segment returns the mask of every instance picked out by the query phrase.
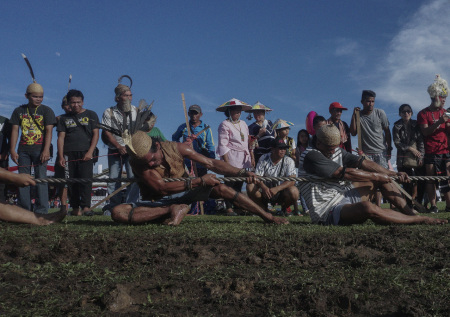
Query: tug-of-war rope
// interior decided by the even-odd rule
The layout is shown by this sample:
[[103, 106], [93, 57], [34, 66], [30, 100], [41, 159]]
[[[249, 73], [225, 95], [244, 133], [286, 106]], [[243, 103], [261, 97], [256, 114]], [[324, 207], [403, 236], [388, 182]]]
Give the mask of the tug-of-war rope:
[[[67, 179], [63, 178], [42, 178], [38, 179], [34, 179], [36, 183], [58, 183], [62, 184], [69, 183], [86, 183], [99, 182], [99, 181], [107, 183], [124, 182], [135, 182], [138, 180], [135, 178], [106, 178], [102, 179], [96, 178], [71, 178]], [[258, 176], [258, 179], [265, 182], [280, 181], [295, 181], [299, 182], [320, 181], [333, 181], [338, 182], [343, 180], [333, 179], [329, 179], [314, 177], [266, 177]], [[415, 181], [425, 181], [429, 180], [436, 181], [441, 181], [450, 180], [450, 176], [409, 176], [408, 179]], [[218, 180], [223, 183], [244, 182], [247, 180], [247, 177], [217, 177]], [[183, 181], [188, 178], [164, 178], [163, 181], [168, 182]], [[393, 180], [397, 180], [400, 178], [396, 176], [390, 178]], [[197, 178], [195, 177], [188, 177], [191, 178]]]

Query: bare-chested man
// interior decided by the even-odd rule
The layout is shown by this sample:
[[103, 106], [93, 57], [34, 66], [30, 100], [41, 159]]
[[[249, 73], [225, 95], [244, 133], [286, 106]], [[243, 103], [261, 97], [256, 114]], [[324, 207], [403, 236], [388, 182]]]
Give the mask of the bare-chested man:
[[259, 216], [267, 223], [284, 224], [289, 223], [286, 219], [274, 217], [264, 210], [245, 195], [220, 182], [214, 174], [207, 174], [201, 177], [187, 179], [183, 181], [165, 182], [163, 178], [179, 178], [185, 176], [184, 159], [189, 159], [204, 166], [208, 169], [216, 173], [230, 176], [255, 177], [255, 174], [242, 169], [236, 168], [224, 162], [203, 156], [192, 149], [188, 144], [172, 142], [159, 142], [150, 138], [145, 132], [138, 131], [131, 139], [126, 148], [131, 158], [130, 162], [137, 177], [142, 196], [144, 201], [131, 204], [124, 204], [116, 206], [112, 212], [112, 219], [117, 222], [137, 224], [152, 222], [161, 222], [171, 225], [178, 225], [189, 210], [189, 204], [198, 201], [204, 201], [210, 198], [221, 198], [233, 201], [239, 207]]

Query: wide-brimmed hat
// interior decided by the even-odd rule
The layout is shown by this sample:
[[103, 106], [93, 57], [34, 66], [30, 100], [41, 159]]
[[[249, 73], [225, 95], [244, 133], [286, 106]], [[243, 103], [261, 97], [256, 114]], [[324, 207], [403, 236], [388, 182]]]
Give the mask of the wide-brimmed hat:
[[293, 123], [282, 119], [277, 119], [279, 120], [276, 120], [272, 127], [272, 129], [278, 130], [279, 129], [287, 128], [294, 125]]
[[264, 105], [258, 101], [255, 105], [253, 105], [251, 109], [246, 111], [247, 112], [261, 111], [265, 111], [268, 112], [274, 110]]
[[224, 112], [230, 107], [240, 106], [242, 110], [243, 111], [247, 111], [251, 109], [252, 107], [248, 104], [235, 98], [232, 98], [232, 99], [219, 106], [215, 111]]

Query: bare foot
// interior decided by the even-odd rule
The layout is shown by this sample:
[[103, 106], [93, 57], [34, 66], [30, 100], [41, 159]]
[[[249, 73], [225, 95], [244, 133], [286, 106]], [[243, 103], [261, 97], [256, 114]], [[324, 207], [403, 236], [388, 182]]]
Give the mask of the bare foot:
[[74, 208], [71, 213], [72, 216], [82, 216], [82, 212], [80, 208]]
[[427, 224], [433, 225], [440, 224], [447, 224], [448, 222], [448, 220], [444, 219], [434, 218], [422, 216], [423, 219], [422, 223]]
[[43, 214], [38, 216], [40, 224], [41, 225], [49, 225], [54, 223], [58, 223], [62, 221], [65, 217], [67, 215], [67, 211], [66, 206], [62, 206], [60, 210], [57, 212], [52, 213], [48, 214]]
[[190, 206], [188, 205], [173, 205], [175, 206], [171, 206], [171, 215], [170, 220], [167, 224], [167, 225], [172, 226], [176, 226], [180, 224], [182, 220], [188, 212], [190, 210]]

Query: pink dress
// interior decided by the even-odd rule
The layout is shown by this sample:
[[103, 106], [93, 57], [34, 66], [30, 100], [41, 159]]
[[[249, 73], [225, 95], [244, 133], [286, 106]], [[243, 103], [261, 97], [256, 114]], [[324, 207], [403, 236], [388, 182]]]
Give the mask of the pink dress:
[[[237, 168], [251, 168], [251, 159], [248, 147], [248, 140], [249, 132], [247, 124], [242, 120], [234, 124], [227, 119], [220, 124], [218, 130], [219, 140], [216, 154], [220, 157], [228, 153], [229, 164]], [[244, 140], [240, 137], [242, 132]]]

